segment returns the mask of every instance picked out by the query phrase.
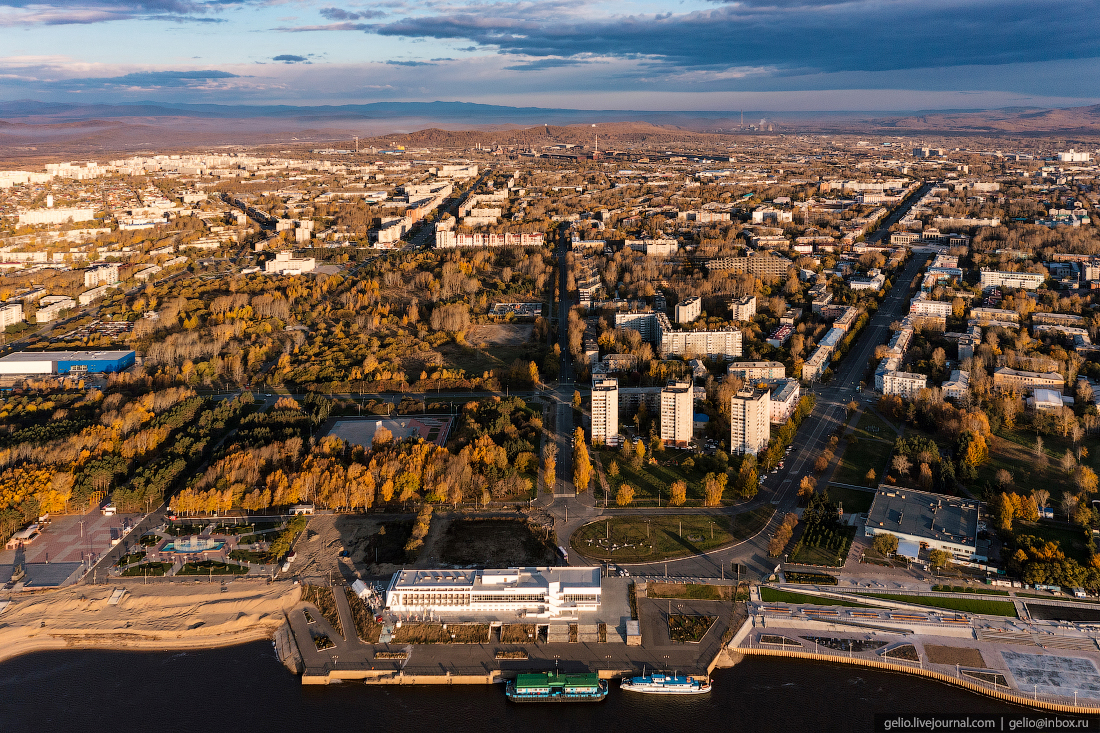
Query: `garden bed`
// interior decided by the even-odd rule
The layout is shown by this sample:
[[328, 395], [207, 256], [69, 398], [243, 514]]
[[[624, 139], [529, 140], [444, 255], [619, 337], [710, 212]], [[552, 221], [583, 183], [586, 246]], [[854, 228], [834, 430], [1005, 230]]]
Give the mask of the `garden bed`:
[[301, 601], [315, 606], [338, 634], [344, 636], [332, 588], [305, 584], [302, 587]]
[[838, 581], [836, 577], [828, 574], [822, 573], [788, 572], [784, 572], [784, 576], [787, 582], [802, 584], [837, 585]]
[[690, 583], [679, 584], [675, 583], [667, 583], [652, 581], [647, 584], [647, 598], [673, 599], [710, 600], [731, 600], [734, 590], [732, 586], [725, 586]]
[[247, 574], [249, 568], [234, 564], [230, 564], [209, 560], [201, 561], [184, 564], [176, 574], [178, 576], [229, 575]]
[[119, 574], [123, 577], [140, 577], [147, 576], [158, 577], [163, 576], [173, 567], [173, 563], [161, 562], [149, 562], [127, 568]]
[[393, 644], [444, 644], [448, 643], [463, 644], [476, 644], [489, 643], [489, 624], [453, 624], [410, 622], [404, 622], [399, 628], [395, 628], [393, 636]]
[[668, 628], [671, 641], [678, 643], [699, 643], [717, 620], [717, 616], [672, 614], [668, 618]]
[[847, 600], [815, 596], [768, 587], [760, 587], [760, 599], [765, 602], [777, 602], [800, 605], [843, 606], [861, 608], [873, 608], [869, 605]]
[[365, 602], [349, 588], [345, 587], [345, 592], [352, 615], [352, 619], [355, 626], [357, 636], [362, 641], [369, 644], [377, 644], [382, 630], [382, 625], [376, 621], [375, 617]]
[[1002, 616], [1017, 618], [1015, 606], [1011, 601], [1001, 601], [972, 598], [958, 598], [889, 594], [865, 593], [866, 596], [885, 600], [957, 611], [967, 613]]
[[510, 643], [514, 644], [531, 643], [535, 642], [536, 627], [532, 624], [503, 624], [500, 629], [500, 639], [501, 643]]

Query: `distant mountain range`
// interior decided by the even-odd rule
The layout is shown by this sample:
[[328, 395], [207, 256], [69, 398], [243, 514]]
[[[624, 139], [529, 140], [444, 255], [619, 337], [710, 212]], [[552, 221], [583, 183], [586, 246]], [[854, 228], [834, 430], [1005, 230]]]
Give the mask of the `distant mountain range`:
[[[620, 126], [615, 133], [646, 136], [655, 141], [675, 141], [677, 135], [706, 133], [739, 134], [764, 120], [766, 124], [756, 133], [847, 133], [863, 135], [950, 134], [977, 136], [1051, 135], [1089, 139], [1100, 136], [1100, 105], [1062, 109], [1010, 108], [995, 110], [945, 110], [922, 112], [819, 112], [587, 110], [504, 106], [457, 102], [388, 102], [323, 106], [182, 104], [149, 101], [123, 104], [80, 104], [20, 100], [0, 103], [0, 154], [9, 159], [35, 159], [52, 156], [88, 156], [136, 150], [175, 150], [214, 145], [289, 145], [318, 144], [429, 131], [433, 134], [413, 136], [423, 145], [444, 144], [443, 140], [482, 142], [527, 139], [531, 134], [462, 135], [458, 131], [505, 133], [541, 126], [634, 125], [629, 134]], [[574, 135], [588, 137], [584, 131], [577, 129]]]

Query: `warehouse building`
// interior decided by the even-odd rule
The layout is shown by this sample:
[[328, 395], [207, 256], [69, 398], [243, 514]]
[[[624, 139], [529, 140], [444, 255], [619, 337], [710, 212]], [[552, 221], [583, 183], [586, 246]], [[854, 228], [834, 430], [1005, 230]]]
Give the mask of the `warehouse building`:
[[67, 351], [45, 352], [15, 352], [0, 359], [0, 375], [62, 375], [66, 374], [119, 372], [135, 364], [135, 351]]

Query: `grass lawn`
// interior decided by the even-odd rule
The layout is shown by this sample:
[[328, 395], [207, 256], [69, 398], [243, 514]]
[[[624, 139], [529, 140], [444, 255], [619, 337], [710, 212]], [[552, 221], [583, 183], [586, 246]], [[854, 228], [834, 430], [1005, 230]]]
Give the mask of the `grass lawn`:
[[871, 608], [871, 606], [852, 601], [822, 597], [768, 587], [760, 587], [760, 599], [765, 602], [777, 602], [801, 605], [844, 606], [862, 608]]
[[632, 516], [615, 517], [586, 525], [577, 530], [570, 540], [573, 549], [585, 556], [595, 559], [626, 563], [654, 561], [702, 553], [734, 541], [729, 529], [729, 522], [725, 517], [705, 515], [664, 515], [651, 517]]
[[966, 598], [951, 598], [927, 596], [867, 593], [863, 595], [879, 599], [952, 610], [968, 613], [1012, 617], [1017, 618], [1015, 606], [1011, 601], [1000, 601]]
[[749, 511], [739, 513], [731, 518], [730, 534], [737, 540], [749, 539], [763, 529], [774, 515], [775, 507], [770, 504], [766, 504]]
[[[657, 454], [658, 465], [650, 464], [648, 454], [641, 468], [635, 471], [617, 450], [599, 450], [600, 459], [610, 487], [609, 502], [614, 502], [620, 484], [627, 483], [635, 489], [634, 504], [648, 506], [668, 506], [671, 484], [678, 480], [683, 480], [687, 483], [686, 506], [703, 506], [703, 484], [706, 472], [697, 467], [685, 469], [680, 464], [689, 457], [689, 453], [667, 449]], [[729, 503], [737, 500], [732, 489], [726, 488], [723, 503]], [[613, 461], [618, 464], [619, 476], [611, 476], [608, 471]], [[594, 483], [597, 499], [603, 491]]]
[[1075, 529], [1042, 521], [1033, 523], [1020, 521], [1014, 524], [1014, 535], [1031, 535], [1036, 536], [1046, 541], [1054, 541], [1059, 543], [1059, 547], [1067, 557], [1085, 565], [1089, 562], [1088, 539], [1083, 529]]
[[826, 489], [831, 500], [843, 505], [844, 513], [864, 513], [868, 512], [875, 496], [875, 491], [865, 491], [837, 486], [830, 486]]
[[896, 440], [897, 434], [894, 427], [869, 409], [865, 409], [852, 434], [862, 440], [866, 439], [873, 440], [884, 440], [892, 443]]
[[[850, 438], [840, 464], [833, 475], [832, 480], [836, 482], [872, 487], [877, 486], [885, 475], [893, 448], [893, 442], [888, 443], [877, 440], [854, 440]], [[870, 481], [865, 478], [868, 470], [873, 468], [877, 477]]]
[[259, 564], [268, 564], [275, 561], [265, 552], [258, 552], [254, 551], [237, 549], [231, 551], [229, 555], [231, 559], [241, 562], [247, 562]]
[[[731, 586], [690, 583], [683, 584], [671, 583], [649, 582], [646, 587], [647, 598], [678, 599], [705, 600], [731, 600], [735, 589]], [[743, 599], [745, 594], [743, 590], [740, 595]]]

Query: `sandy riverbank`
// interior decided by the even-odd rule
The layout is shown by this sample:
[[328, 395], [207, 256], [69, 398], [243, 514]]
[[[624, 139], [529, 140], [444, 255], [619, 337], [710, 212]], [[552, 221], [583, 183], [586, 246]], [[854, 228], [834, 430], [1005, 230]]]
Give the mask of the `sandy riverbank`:
[[[31, 652], [56, 649], [79, 648], [165, 650], [207, 648], [237, 644], [271, 637], [285, 621], [285, 614], [300, 598], [300, 586], [287, 582], [248, 581], [238, 580], [229, 584], [224, 593], [218, 584], [201, 583], [115, 584], [95, 586], [83, 586], [39, 593], [14, 594], [0, 616], [0, 661]], [[108, 603], [115, 588], [125, 587], [127, 592], [116, 606]]]

